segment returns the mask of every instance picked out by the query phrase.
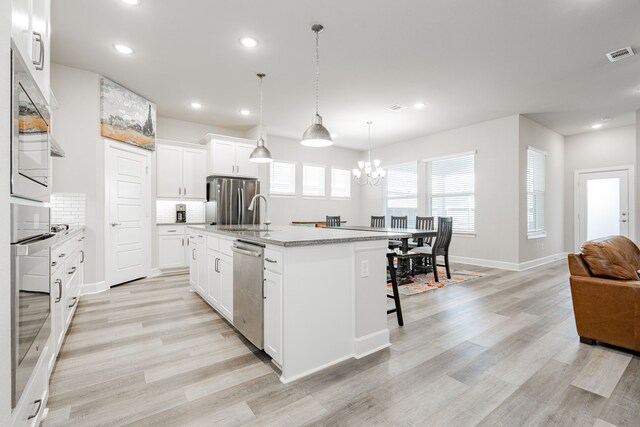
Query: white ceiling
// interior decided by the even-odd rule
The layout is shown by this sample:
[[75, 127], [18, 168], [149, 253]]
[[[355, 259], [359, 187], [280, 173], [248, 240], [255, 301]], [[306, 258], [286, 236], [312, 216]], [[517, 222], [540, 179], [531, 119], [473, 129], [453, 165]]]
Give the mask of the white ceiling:
[[[143, 0], [140, 6], [129, 6], [118, 0], [53, 0], [52, 5], [52, 61], [99, 73], [156, 102], [161, 116], [237, 129], [247, 129], [257, 124], [259, 104], [258, 72], [265, 72], [265, 123], [270, 133], [299, 139], [314, 115], [315, 38], [309, 27], [316, 22], [326, 26], [320, 36], [321, 64], [320, 112], [328, 129], [338, 134], [336, 145], [360, 149], [366, 147], [367, 120], [373, 120], [372, 138], [375, 145], [391, 143], [520, 112], [565, 135], [590, 131], [590, 125], [604, 116], [614, 117], [605, 127], [634, 123], [633, 111], [640, 108], [640, 55], [610, 64], [604, 54], [631, 45], [640, 54], [640, 1], [634, 0], [400, 0], [231, 0], [227, 1], [193, 0], [176, 1]], [[256, 37], [261, 45], [250, 51], [237, 41], [246, 34]], [[125, 43], [137, 51], [131, 56], [122, 56], [112, 48], [113, 43]], [[386, 111], [386, 107], [398, 102], [410, 108], [402, 112]], [[188, 107], [193, 99], [205, 105], [200, 112]], [[428, 103], [422, 111], [411, 108], [418, 100]], [[246, 107], [255, 114], [243, 118], [237, 111]]]

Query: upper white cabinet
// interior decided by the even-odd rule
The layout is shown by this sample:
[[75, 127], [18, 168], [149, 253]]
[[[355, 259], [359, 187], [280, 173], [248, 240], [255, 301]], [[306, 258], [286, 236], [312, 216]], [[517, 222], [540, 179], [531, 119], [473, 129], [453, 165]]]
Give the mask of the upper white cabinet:
[[156, 152], [157, 198], [206, 200], [206, 150], [202, 149], [162, 143], [157, 145]]
[[254, 141], [239, 138], [229, 137], [219, 135], [207, 134], [201, 143], [206, 143], [207, 147], [207, 167], [208, 175], [219, 175], [249, 177], [258, 177], [258, 165], [249, 161], [249, 157], [255, 146]]
[[49, 102], [50, 80], [50, 0], [11, 0], [12, 6], [12, 38], [18, 50], [47, 102]]

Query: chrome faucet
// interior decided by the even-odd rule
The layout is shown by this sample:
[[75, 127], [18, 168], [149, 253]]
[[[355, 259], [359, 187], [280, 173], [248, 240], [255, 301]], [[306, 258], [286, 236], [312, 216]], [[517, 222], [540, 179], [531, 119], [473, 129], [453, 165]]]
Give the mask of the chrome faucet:
[[[261, 194], [256, 194], [252, 199], [248, 208], [248, 210], [253, 211], [255, 207], [255, 203], [257, 199], [261, 198], [264, 200], [265, 206], [265, 220], [263, 223], [266, 227], [267, 231], [271, 222], [268, 218], [268, 202], [265, 196]], [[254, 221], [253, 221], [255, 224], [255, 211], [254, 214]]]

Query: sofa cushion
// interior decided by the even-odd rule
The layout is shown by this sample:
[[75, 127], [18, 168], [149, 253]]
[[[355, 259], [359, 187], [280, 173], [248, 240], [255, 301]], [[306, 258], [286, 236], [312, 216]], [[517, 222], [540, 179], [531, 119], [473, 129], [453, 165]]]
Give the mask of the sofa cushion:
[[621, 251], [622, 255], [636, 271], [640, 269], [640, 250], [636, 244], [631, 240], [623, 236], [615, 236], [607, 238], [617, 249]]
[[[635, 266], [635, 256], [633, 248], [619, 236], [611, 237], [593, 240], [585, 243], [581, 248], [582, 256], [593, 276], [622, 280], [639, 280], [637, 269]], [[634, 247], [636, 245], [631, 242]]]

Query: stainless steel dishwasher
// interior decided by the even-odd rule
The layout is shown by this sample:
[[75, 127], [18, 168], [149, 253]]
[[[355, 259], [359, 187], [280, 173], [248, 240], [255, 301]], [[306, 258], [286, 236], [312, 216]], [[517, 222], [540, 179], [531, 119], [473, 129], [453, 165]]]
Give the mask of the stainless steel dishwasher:
[[233, 326], [259, 349], [263, 349], [263, 277], [264, 273], [263, 266], [263, 256], [264, 246], [257, 244], [238, 240], [232, 245], [233, 257]]

